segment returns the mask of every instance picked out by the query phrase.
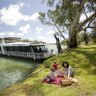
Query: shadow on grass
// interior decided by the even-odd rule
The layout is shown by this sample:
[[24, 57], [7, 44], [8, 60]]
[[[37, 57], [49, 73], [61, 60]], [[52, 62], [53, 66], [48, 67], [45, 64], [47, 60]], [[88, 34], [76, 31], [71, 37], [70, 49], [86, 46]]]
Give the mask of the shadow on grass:
[[[76, 54], [81, 54], [86, 58], [85, 59], [88, 59], [86, 60], [85, 60], [85, 64], [81, 64], [81, 67], [86, 70], [89, 75], [91, 75], [96, 74], [96, 47], [92, 47], [90, 48], [84, 48], [81, 50], [74, 50], [74, 52], [78, 53]], [[82, 60], [81, 58], [81, 63], [82, 61], [84, 58]], [[88, 50], [87, 51], [87, 49], [88, 49]], [[93, 50], [95, 51], [92, 51]]]
[[52, 63], [55, 61], [60, 64], [61, 64], [65, 61], [69, 62], [69, 64], [73, 67], [76, 72], [74, 72], [78, 75], [82, 75], [85, 74], [92, 75], [96, 74], [96, 45], [95, 47], [91, 46], [87, 47], [81, 48], [78, 48], [70, 49], [70, 51], [62, 54], [59, 54], [51, 58], [44, 62], [46, 65], [52, 66]]
[[[41, 83], [41, 81], [39, 79], [37, 80], [32, 81], [32, 85], [25, 84], [23, 87], [23, 90], [26, 95], [27, 93], [27, 96], [45, 96], [51, 93], [51, 91], [55, 90], [51, 87], [49, 86], [53, 86], [51, 84], [47, 84]], [[50, 87], [50, 88], [49, 89], [49, 87]], [[46, 89], [46, 90], [45, 91], [45, 89]]]
[[45, 96], [45, 94], [42, 89], [42, 84], [38, 82], [41, 82], [39, 80], [35, 80], [35, 82], [34, 80], [32, 85], [25, 84], [23, 87], [23, 90], [26, 95], [29, 96]]
[[20, 85], [20, 83], [18, 86], [18, 84], [12, 88], [12, 87], [8, 89], [1, 92], [0, 91], [0, 96], [45, 96], [45, 93], [43, 91], [45, 90], [42, 90], [42, 85], [39, 80], [37, 81], [38, 80], [34, 81], [33, 80], [32, 84], [28, 84], [28, 83]]

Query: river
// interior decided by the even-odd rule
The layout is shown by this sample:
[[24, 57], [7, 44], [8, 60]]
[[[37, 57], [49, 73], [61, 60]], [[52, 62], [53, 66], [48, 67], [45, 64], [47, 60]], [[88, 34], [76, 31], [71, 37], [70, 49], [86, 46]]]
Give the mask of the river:
[[[0, 90], [3, 89], [8, 86], [13, 84], [19, 80], [20, 80], [29, 74], [32, 73], [32, 69], [33, 71], [35, 67], [36, 68], [40, 63], [40, 62], [33, 61], [28, 59], [23, 59], [19, 58], [9, 57], [0, 56]], [[47, 45], [47, 46], [49, 50], [54, 49], [53, 53], [56, 54], [57, 52], [57, 50], [56, 45]], [[62, 48], [65, 48], [65, 46], [62, 46]]]
[[39, 62], [36, 62], [35, 60], [35, 62], [31, 60], [27, 59], [22, 59], [16, 58], [12, 57], [14, 58], [10, 57], [1, 57], [0, 55], [0, 89], [2, 89], [12, 84], [13, 84], [19, 80], [20, 80], [32, 72], [33, 69], [37, 66], [38, 66]]
[[[53, 54], [57, 54], [58, 53], [57, 48], [55, 44], [47, 44], [47, 45], [49, 52], [52, 48], [53, 50]], [[61, 45], [62, 49], [64, 49], [68, 47], [66, 46]]]

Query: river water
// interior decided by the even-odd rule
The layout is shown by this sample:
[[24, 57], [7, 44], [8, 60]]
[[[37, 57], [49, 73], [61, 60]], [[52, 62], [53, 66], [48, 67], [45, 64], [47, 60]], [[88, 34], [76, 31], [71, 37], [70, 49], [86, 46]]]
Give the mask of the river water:
[[[49, 45], [51, 44], [47, 44], [47, 46], [50, 52], [51, 49], [53, 49], [53, 54], [57, 54], [58, 53], [57, 48], [55, 44]], [[68, 47], [66, 46], [61, 45], [62, 49], [64, 49]]]
[[[38, 62], [27, 59], [16, 58], [0, 56], [0, 90], [3, 89], [8, 86], [12, 84], [13, 84], [19, 80], [20, 80], [32, 72], [34, 69], [35, 68], [41, 63], [39, 62]], [[49, 50], [54, 49], [53, 53], [56, 54], [57, 52], [57, 50], [56, 45], [47, 45], [47, 46]], [[65, 46], [61, 46], [64, 48], [65, 48]]]
[[2, 89], [12, 84], [13, 84], [19, 80], [20, 80], [32, 72], [35, 67], [38, 66], [39, 62], [36, 62], [35, 60], [35, 62], [31, 60], [27, 59], [26, 60], [24, 59], [16, 58], [12, 57], [14, 58], [10, 57], [1, 57], [0, 55], [0, 89]]

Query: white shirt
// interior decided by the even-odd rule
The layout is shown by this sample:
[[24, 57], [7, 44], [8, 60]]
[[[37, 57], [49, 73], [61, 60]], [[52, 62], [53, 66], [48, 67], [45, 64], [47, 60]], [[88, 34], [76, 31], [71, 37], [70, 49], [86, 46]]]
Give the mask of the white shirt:
[[49, 72], [49, 76], [53, 81], [56, 77], [56, 76], [55, 72], [51, 72], [50, 74]]
[[64, 68], [65, 74], [68, 75], [68, 78], [73, 77], [71, 76], [75, 73], [74, 72], [71, 66], [67, 67], [69, 68]]
[[62, 70], [58, 70], [57, 68], [56, 73], [57, 77], [58, 75], [63, 76], [65, 75], [63, 74]]

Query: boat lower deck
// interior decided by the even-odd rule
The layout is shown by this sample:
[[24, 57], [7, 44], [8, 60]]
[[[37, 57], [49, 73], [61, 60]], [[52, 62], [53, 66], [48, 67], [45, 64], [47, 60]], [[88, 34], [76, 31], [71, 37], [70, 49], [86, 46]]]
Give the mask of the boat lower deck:
[[13, 51], [15, 52], [9, 51], [5, 51], [4, 54], [1, 50], [0, 53], [2, 55], [9, 56], [22, 57], [26, 58], [30, 58], [34, 60], [45, 59], [51, 56], [51, 54], [49, 53], [39, 53], [25, 52], [17, 52]]

